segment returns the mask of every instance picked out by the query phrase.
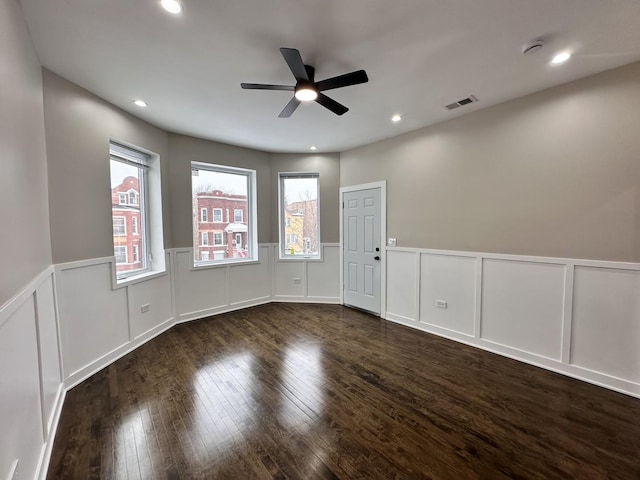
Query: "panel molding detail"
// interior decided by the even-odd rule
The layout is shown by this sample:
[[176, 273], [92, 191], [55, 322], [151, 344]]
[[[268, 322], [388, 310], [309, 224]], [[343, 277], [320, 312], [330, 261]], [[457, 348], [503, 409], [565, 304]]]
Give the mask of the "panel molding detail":
[[0, 379], [0, 390], [4, 393], [0, 398], [0, 420], [3, 430], [0, 440], [0, 471], [6, 472], [15, 459], [19, 459], [21, 478], [44, 478], [46, 472], [58, 422], [66, 392], [63, 386], [57, 306], [54, 285], [54, 267], [50, 266], [38, 275], [16, 295], [0, 307], [0, 369], [4, 372]]
[[397, 247], [388, 247], [386, 253], [388, 278], [386, 319], [601, 386], [636, 397], [640, 397], [640, 316], [640, 264], [632, 263], [540, 257]]

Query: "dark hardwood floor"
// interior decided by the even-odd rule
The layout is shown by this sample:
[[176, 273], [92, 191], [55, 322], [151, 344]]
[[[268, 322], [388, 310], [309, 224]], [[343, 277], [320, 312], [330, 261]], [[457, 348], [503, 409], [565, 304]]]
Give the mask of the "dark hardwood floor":
[[372, 317], [341, 306], [270, 304], [176, 326], [82, 383], [67, 394], [48, 472], [48, 479], [423, 479], [640, 479], [640, 400]]

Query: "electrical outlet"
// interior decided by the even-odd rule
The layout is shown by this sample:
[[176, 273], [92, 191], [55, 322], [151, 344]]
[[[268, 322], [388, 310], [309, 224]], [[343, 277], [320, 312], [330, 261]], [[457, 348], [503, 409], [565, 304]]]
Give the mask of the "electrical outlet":
[[397, 239], [392, 237], [389, 237], [387, 241], [387, 245], [391, 247], [395, 247], [397, 243]]
[[294, 278], [293, 281], [294, 284], [301, 284], [301, 278]]
[[436, 303], [436, 307], [446, 309], [448, 306], [446, 301], [440, 300], [436, 300], [435, 305]]
[[141, 311], [141, 313], [145, 313], [149, 311], [150, 309], [150, 304], [148, 303], [141, 305], [140, 309]]

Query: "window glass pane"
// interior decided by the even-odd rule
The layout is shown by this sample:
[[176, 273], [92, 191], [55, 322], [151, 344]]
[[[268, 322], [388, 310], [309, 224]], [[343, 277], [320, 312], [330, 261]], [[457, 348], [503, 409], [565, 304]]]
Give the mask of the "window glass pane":
[[127, 247], [125, 246], [114, 246], [114, 251], [116, 264], [125, 264], [127, 261]]
[[146, 176], [146, 169], [137, 165], [117, 160], [110, 159], [112, 202], [113, 232], [114, 255], [116, 256], [116, 274], [120, 277], [146, 269], [146, 241], [144, 231], [145, 214], [141, 194], [144, 195], [144, 184]]
[[[251, 199], [255, 192], [251, 191], [255, 171], [195, 163], [192, 166], [192, 182], [194, 261], [196, 265], [204, 262], [213, 263], [217, 261], [225, 261], [252, 258], [253, 230], [251, 206]], [[204, 244], [205, 231], [208, 238]]]
[[319, 257], [320, 236], [319, 221], [319, 204], [318, 200], [319, 186], [319, 179], [317, 174], [280, 174], [280, 217], [282, 224], [280, 228], [281, 250], [281, 257]]

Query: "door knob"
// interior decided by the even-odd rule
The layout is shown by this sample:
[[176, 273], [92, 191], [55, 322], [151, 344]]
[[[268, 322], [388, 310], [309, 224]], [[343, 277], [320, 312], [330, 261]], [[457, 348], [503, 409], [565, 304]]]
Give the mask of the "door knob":
[[380, 260], [380, 256], [377, 256], [377, 254], [374, 258], [374, 260], [379, 261]]

